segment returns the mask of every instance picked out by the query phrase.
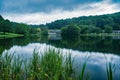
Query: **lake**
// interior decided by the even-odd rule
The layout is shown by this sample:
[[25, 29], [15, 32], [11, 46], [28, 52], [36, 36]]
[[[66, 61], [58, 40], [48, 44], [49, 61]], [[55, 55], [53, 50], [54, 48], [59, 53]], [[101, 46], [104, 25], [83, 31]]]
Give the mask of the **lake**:
[[89, 72], [90, 78], [90, 80], [107, 80], [106, 66], [106, 62], [110, 62], [114, 65], [115, 64], [114, 80], [120, 80], [120, 44], [120, 37], [96, 37], [91, 36], [87, 37], [83, 36], [77, 37], [69, 37], [71, 36], [66, 37], [62, 37], [59, 35], [48, 35], [50, 36], [30, 37], [15, 38], [7, 39], [0, 39], [0, 53], [5, 52], [3, 51], [8, 50], [11, 52], [15, 52], [16, 54], [20, 54], [24, 56], [24, 57], [21, 58], [27, 58], [31, 57], [33, 50], [37, 48], [40, 52], [42, 52], [47, 48], [51, 47], [57, 49], [59, 49], [63, 51], [63, 55], [66, 55], [66, 53], [71, 53], [73, 58], [75, 62], [75, 65], [76, 71], [79, 71], [84, 62], [86, 61], [87, 57], [89, 57], [88, 61], [87, 62], [87, 66], [85, 72], [87, 75]]

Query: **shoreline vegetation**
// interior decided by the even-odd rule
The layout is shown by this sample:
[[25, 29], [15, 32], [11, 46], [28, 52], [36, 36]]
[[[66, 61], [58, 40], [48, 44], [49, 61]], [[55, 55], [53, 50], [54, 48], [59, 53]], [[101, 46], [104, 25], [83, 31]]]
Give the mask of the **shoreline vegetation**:
[[25, 35], [19, 34], [12, 33], [8, 33], [2, 34], [4, 33], [0, 32], [0, 39], [3, 38], [12, 38], [19, 37], [23, 37]]
[[[109, 36], [107, 37], [111, 36], [115, 37], [116, 36], [120, 36], [120, 34], [107, 33], [98, 33], [100, 34], [93, 33], [89, 33], [91, 34], [80, 34], [77, 36], [95, 36], [104, 37], [104, 36], [106, 37]], [[5, 33], [5, 36], [1, 31], [0, 34], [0, 39], [7, 38], [11, 38], [20, 37], [24, 37], [26, 35], [12, 33]], [[38, 36], [38, 34], [33, 34], [30, 35], [33, 36]], [[39, 34], [39, 35], [43, 35], [41, 34]]]
[[[13, 54], [8, 52], [9, 51], [4, 52], [0, 57], [0, 80], [2, 79], [3, 80], [35, 80], [90, 80], [90, 73], [88, 74], [85, 73], [86, 68], [87, 64], [87, 60], [88, 61], [90, 57], [86, 57], [86, 61], [83, 64], [80, 71], [78, 73], [78, 70], [74, 68], [74, 58], [71, 57], [71, 54], [68, 54], [63, 56], [62, 52], [59, 50], [57, 50], [50, 48], [43, 53], [44, 54], [39, 55], [39, 53], [34, 50], [33, 53], [32, 57], [29, 60], [25, 59], [21, 59], [22, 56]], [[114, 73], [112, 65], [112, 63], [109, 63], [109, 65], [106, 59], [106, 72], [107, 80], [114, 80]]]
[[95, 33], [91, 33], [89, 34], [80, 34], [80, 36], [120, 36], [120, 34], [108, 33], [101, 33], [97, 34]]

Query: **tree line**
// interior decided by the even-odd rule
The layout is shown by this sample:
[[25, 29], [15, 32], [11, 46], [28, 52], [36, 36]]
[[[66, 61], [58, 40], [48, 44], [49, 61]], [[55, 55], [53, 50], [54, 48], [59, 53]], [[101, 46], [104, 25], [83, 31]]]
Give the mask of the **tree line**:
[[94, 16], [84, 16], [76, 18], [68, 19], [62, 20], [64, 19], [60, 20], [57, 20], [51, 23], [46, 24], [45, 26], [48, 26], [49, 29], [62, 29], [60, 28], [66, 27], [66, 28], [72, 24], [72, 25], [75, 24], [74, 28], [76, 26], [78, 26], [80, 28], [81, 32], [81, 34], [92, 33], [99, 33], [103, 32], [110, 33], [114, 30], [120, 30], [120, 12], [112, 14], [101, 15], [97, 16], [98, 15]]
[[6, 19], [6, 21], [0, 14], [0, 32], [3, 32], [4, 36], [6, 33], [13, 33], [26, 35], [31, 34], [36, 34], [38, 32], [37, 28], [32, 27], [26, 24], [20, 23], [12, 22]]

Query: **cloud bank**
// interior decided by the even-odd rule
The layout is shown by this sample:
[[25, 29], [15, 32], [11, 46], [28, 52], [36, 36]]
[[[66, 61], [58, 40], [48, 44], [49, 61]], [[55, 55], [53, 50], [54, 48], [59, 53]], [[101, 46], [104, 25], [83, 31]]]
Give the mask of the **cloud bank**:
[[49, 23], [56, 20], [61, 19], [71, 18], [76, 17], [82, 16], [97, 15], [112, 13], [118, 12], [120, 11], [119, 6], [120, 4], [118, 3], [113, 3], [113, 1], [111, 0], [103, 0], [103, 1], [88, 3], [80, 4], [72, 8], [72, 10], [66, 10], [62, 8], [58, 8], [52, 9], [49, 13], [40, 11], [36, 12], [28, 13], [19, 14], [21, 13], [8, 13], [10, 14], [6, 13], [2, 14], [4, 18], [9, 19], [12, 21], [25, 23], [30, 24], [44, 24]]
[[96, 2], [99, 2], [103, 0], [18, 0], [20, 1], [16, 0], [0, 0], [0, 2], [2, 5], [0, 10], [1, 12], [5, 12], [9, 13], [7, 12], [18, 13], [27, 13], [42, 12], [46, 12], [48, 13], [55, 9], [62, 8], [64, 10], [73, 10], [73, 8], [81, 4]]

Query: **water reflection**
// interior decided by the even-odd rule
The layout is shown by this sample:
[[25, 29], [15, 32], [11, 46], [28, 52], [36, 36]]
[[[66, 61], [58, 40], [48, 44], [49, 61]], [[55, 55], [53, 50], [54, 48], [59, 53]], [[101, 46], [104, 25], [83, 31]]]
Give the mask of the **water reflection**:
[[61, 40], [62, 39], [60, 34], [49, 34], [48, 37], [49, 40]]
[[[115, 64], [116, 66], [116, 73], [114, 73], [115, 80], [120, 80], [120, 76], [119, 78], [120, 72], [120, 65], [119, 60], [120, 62], [120, 56], [112, 54], [113, 53], [109, 53], [105, 54], [107, 53], [104, 54], [100, 52], [90, 52], [86, 51], [86, 52], [75, 50], [62, 48], [58, 48], [62, 51], [64, 52], [61, 54], [65, 55], [70, 52], [72, 55], [72, 56], [74, 59], [76, 70], [79, 71], [81, 67], [81, 65], [85, 62], [86, 58], [86, 56], [90, 56], [89, 60], [88, 60], [86, 69], [86, 73], [89, 73], [90, 75], [90, 79], [93, 80], [107, 80], [106, 67], [106, 62], [105, 55], [106, 57], [108, 62], [111, 62]], [[52, 48], [59, 49], [53, 46], [49, 45], [48, 45], [44, 43], [31, 43], [25, 46], [14, 46], [9, 49], [9, 52], [16, 52], [14, 53], [22, 55], [22, 58], [30, 58], [34, 49], [37, 48], [37, 49], [40, 54], [44, 52], [47, 48], [51, 47]]]
[[[113, 38], [109, 36], [110, 37], [104, 37], [104, 39], [101, 37], [91, 36], [87, 37], [85, 36], [82, 36], [78, 37], [71, 37], [73, 38], [69, 37], [71, 38], [67, 37], [63, 37], [62, 40], [56, 41], [56, 42], [53, 40], [48, 41], [48, 44], [52, 44], [54, 46], [64, 48], [72, 49], [82, 51], [91, 51], [98, 52], [102, 52], [106, 53], [109, 52], [117, 54], [120, 54], [120, 50], [119, 48], [120, 44], [120, 40], [118, 39], [113, 39]], [[60, 45], [57, 45], [58, 44]]]
[[104, 39], [101, 37], [97, 37], [93, 36], [95, 37], [90, 36], [92, 37], [87, 37], [83, 36], [75, 37], [73, 36], [71, 39], [68, 35], [68, 37], [62, 37], [62, 39], [58, 39], [54, 40], [52, 37], [52, 39], [48, 39], [48, 36], [43, 36], [41, 37], [26, 37], [20, 38], [4, 39], [0, 39], [0, 53], [4, 52], [3, 51], [3, 50], [8, 49], [15, 45], [24, 46], [30, 43], [44, 43], [55, 46], [55, 47], [64, 48], [76, 50], [81, 51], [90, 51], [106, 53], [112, 53], [120, 55], [120, 50], [119, 48], [120, 44], [120, 40], [118, 39], [114, 39], [111, 37], [104, 37]]

